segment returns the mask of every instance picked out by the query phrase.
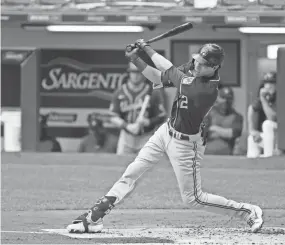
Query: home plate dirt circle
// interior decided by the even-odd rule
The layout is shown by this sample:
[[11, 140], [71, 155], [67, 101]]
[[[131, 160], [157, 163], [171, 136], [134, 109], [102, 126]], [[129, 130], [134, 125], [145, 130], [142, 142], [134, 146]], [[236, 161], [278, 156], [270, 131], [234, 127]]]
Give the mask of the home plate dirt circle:
[[107, 244], [163, 244], [171, 243], [178, 244], [253, 244], [285, 244], [285, 228], [273, 227], [264, 227], [259, 233], [253, 234], [247, 229], [221, 228], [211, 228], [200, 227], [196, 228], [145, 228], [123, 229], [104, 229], [103, 233], [90, 234], [86, 233], [82, 234], [69, 234], [66, 229], [46, 229], [42, 230], [49, 233], [62, 235], [78, 239], [94, 239], [94, 243]]

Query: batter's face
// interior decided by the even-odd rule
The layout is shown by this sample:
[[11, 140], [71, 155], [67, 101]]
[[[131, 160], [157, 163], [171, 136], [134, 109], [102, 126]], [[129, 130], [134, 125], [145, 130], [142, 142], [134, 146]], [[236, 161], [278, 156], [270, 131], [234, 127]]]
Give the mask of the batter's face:
[[208, 77], [213, 76], [217, 68], [217, 66], [215, 67], [210, 67], [204, 64], [199, 63], [198, 61], [194, 60], [194, 70], [192, 71], [193, 75], [197, 77], [206, 76]]
[[129, 73], [130, 80], [132, 84], [137, 85], [138, 85], [145, 81], [145, 77], [143, 76], [141, 72], [131, 71]]

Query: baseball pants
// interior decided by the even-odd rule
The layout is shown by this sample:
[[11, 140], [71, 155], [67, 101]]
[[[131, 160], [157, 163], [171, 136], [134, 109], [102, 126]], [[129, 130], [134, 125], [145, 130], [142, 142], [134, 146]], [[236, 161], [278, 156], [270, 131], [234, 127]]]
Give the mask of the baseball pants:
[[267, 120], [265, 120], [262, 125], [262, 129], [261, 138], [262, 138], [261, 142], [255, 142], [253, 138], [254, 137], [250, 135], [248, 136], [247, 145], [247, 157], [249, 158], [253, 158], [260, 157], [263, 150], [263, 155], [264, 157], [268, 157], [273, 156], [274, 152], [278, 147], [277, 146], [277, 123], [273, 121]]
[[205, 148], [201, 134], [192, 135], [190, 141], [183, 140], [179, 140], [169, 135], [170, 125], [166, 122], [158, 129], [141, 150], [136, 158], [128, 167], [122, 176], [114, 185], [106, 195], [107, 196], [113, 196], [117, 197], [115, 204], [119, 203], [122, 199], [134, 189], [137, 180], [142, 177], [144, 173], [152, 168], [165, 153], [168, 156], [176, 176], [183, 202], [190, 207], [191, 206], [198, 208], [206, 208], [207, 211], [242, 218], [240, 219], [246, 220], [251, 211], [250, 208], [250, 204], [240, 203], [225, 198], [220, 196], [207, 193], [202, 191], [201, 185], [200, 164], [204, 154]]

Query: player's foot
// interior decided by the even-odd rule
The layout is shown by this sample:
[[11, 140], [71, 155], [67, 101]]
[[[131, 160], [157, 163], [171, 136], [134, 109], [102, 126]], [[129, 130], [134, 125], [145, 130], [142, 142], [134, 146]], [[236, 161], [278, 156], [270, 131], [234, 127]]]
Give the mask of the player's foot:
[[70, 233], [100, 233], [103, 229], [103, 220], [100, 218], [97, 222], [89, 224], [85, 224], [87, 225], [87, 228], [84, 224], [84, 222], [74, 223], [76, 224], [71, 224], [67, 226], [67, 231]]
[[68, 232], [73, 233], [94, 233], [101, 232], [103, 228], [103, 224], [102, 219], [105, 215], [109, 213], [114, 206], [113, 202], [114, 203], [116, 199], [115, 197], [101, 197], [97, 202], [92, 208], [77, 218], [69, 225], [67, 227]]
[[256, 206], [257, 205], [252, 205], [252, 210], [250, 215], [249, 216], [247, 220], [248, 225], [250, 226], [252, 232], [255, 233], [259, 231], [261, 229], [264, 222], [263, 219], [263, 212], [260, 207]]

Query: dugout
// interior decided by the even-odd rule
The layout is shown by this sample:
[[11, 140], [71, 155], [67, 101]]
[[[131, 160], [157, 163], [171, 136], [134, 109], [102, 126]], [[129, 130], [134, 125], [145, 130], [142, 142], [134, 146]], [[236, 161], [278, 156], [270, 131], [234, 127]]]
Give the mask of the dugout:
[[[206, 26], [201, 26], [181, 35], [160, 41], [152, 44], [153, 48], [163, 51], [166, 57], [170, 59], [175, 63], [179, 63], [184, 60], [175, 58], [175, 53], [180, 52], [179, 49], [183, 50], [182, 45], [187, 45], [194, 44], [185, 52], [184, 61], [189, 55], [190, 49], [195, 48], [196, 43], [216, 41], [226, 43], [226, 45], [234, 44], [236, 49], [232, 54], [230, 62], [236, 65], [235, 78], [231, 82], [233, 87], [236, 99], [235, 104], [237, 111], [241, 113], [246, 121], [246, 111], [256, 92], [259, 82], [260, 73], [270, 68], [268, 64], [277, 61], [268, 60], [260, 67], [258, 60], [266, 58], [266, 46], [269, 44], [285, 43], [285, 36], [276, 34], [267, 35], [265, 34], [243, 34], [234, 29], [232, 30], [215, 30]], [[23, 47], [30, 49], [45, 49], [102, 50], [113, 50], [123, 52], [124, 47], [131, 42], [140, 38], [148, 39], [161, 33], [169, 29], [173, 25], [169, 24], [162, 24], [151, 30], [147, 29], [142, 33], [53, 33], [41, 30], [37, 30], [29, 31], [17, 26], [13, 26], [4, 23], [2, 26], [2, 46], [9, 50], [20, 49]], [[174, 90], [169, 88], [166, 92], [167, 98], [167, 107], [169, 108], [174, 94]], [[23, 125], [23, 131], [27, 133], [25, 123]], [[278, 130], [285, 131], [283, 124]], [[34, 64], [33, 69], [37, 70], [38, 64]], [[31, 137], [36, 138], [36, 134], [23, 137]], [[39, 86], [39, 78], [38, 83], [35, 88], [42, 89]], [[24, 86], [28, 91], [32, 87]], [[246, 132], [246, 123], [243, 128]], [[64, 142], [73, 142], [69, 139]], [[32, 149], [24, 146], [23, 149]], [[2, 93], [5, 88], [2, 86]], [[180, 43], [180, 47], [177, 47], [178, 43]], [[229, 45], [229, 50], [233, 47]], [[282, 58], [280, 62], [284, 62]], [[24, 145], [29, 143], [23, 143]]]

